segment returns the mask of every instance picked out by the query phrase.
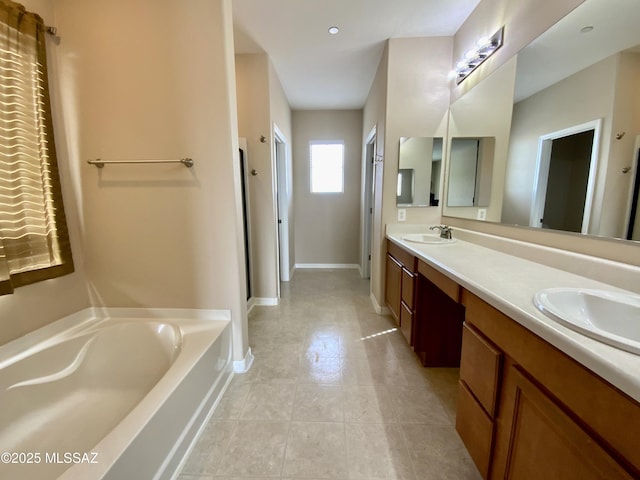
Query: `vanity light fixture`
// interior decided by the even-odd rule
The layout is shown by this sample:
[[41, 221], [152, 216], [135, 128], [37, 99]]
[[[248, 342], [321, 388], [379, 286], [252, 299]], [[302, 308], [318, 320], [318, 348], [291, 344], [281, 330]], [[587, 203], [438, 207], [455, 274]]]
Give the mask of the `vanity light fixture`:
[[339, 32], [339, 28], [336, 26], [332, 26], [328, 28], [328, 33], [331, 35], [337, 35]]
[[476, 47], [465, 54], [464, 58], [459, 61], [451, 73], [451, 77], [456, 78], [456, 84], [460, 84], [468, 76], [503, 45], [504, 25], [490, 37], [481, 38], [476, 43]]

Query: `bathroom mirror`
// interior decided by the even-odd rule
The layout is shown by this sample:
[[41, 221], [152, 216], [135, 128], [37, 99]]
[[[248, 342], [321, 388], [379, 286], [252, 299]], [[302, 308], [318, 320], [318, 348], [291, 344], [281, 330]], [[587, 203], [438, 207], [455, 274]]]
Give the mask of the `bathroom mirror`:
[[[638, 159], [640, 150], [640, 34], [636, 19], [640, 17], [640, 2], [633, 0], [589, 0], [578, 7], [518, 54], [509, 141], [499, 217], [486, 219], [506, 224], [578, 232], [604, 237], [640, 240], [640, 220]], [[550, 167], [544, 168], [545, 154], [554, 155], [566, 147], [553, 145], [556, 138], [564, 141], [582, 134], [589, 137], [582, 155], [584, 164], [579, 173], [568, 173], [567, 169], [576, 167], [567, 162], [554, 164], [552, 159]], [[445, 209], [445, 215], [466, 218], [477, 218], [474, 211], [458, 211]], [[582, 185], [579, 193], [571, 193], [569, 187], [578, 183]], [[492, 78], [488, 77], [464, 97]], [[555, 186], [555, 193], [548, 192], [547, 185]]]
[[443, 139], [436, 137], [401, 137], [399, 144], [399, 162], [397, 186], [397, 206], [406, 207], [417, 207], [438, 206], [440, 198], [440, 183], [442, 168]]
[[443, 206], [443, 215], [448, 216], [495, 221], [500, 221], [504, 180], [508, 147], [516, 69], [516, 58], [508, 61], [451, 105], [449, 115], [448, 142], [448, 158], [445, 162], [447, 179], [445, 196], [447, 200]]
[[451, 139], [448, 189], [447, 190], [447, 207], [456, 207], [489, 206], [495, 142], [495, 137], [468, 137], [462, 138], [456, 137]]

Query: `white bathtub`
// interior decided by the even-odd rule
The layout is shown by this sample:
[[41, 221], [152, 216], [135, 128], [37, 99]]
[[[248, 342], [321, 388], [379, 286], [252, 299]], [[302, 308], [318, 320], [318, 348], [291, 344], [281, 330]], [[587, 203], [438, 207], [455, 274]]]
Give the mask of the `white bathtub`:
[[29, 480], [54, 479], [168, 479], [174, 476], [184, 456], [204, 421], [221, 396], [232, 375], [231, 348], [231, 329], [228, 311], [142, 310], [95, 310], [89, 309], [59, 321], [0, 348], [0, 478]]

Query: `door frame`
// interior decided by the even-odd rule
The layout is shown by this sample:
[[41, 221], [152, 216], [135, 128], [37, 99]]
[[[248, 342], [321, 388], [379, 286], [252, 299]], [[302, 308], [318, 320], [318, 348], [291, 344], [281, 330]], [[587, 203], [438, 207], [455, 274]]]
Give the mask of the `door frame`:
[[589, 225], [593, 203], [599, 156], [602, 119], [595, 120], [546, 134], [539, 137], [530, 213], [529, 226], [534, 227], [541, 227], [540, 219], [543, 217], [553, 141], [557, 139], [591, 130], [594, 130], [593, 140], [583, 215], [581, 233], [588, 233]]
[[252, 252], [253, 248], [252, 241], [253, 243], [251, 221], [250, 195], [249, 174], [248, 149], [246, 137], [239, 137], [239, 148], [243, 153], [241, 160], [242, 164], [241, 174], [242, 176], [241, 181], [245, 185], [243, 186], [245, 207], [244, 212], [247, 216], [244, 220], [247, 240], [247, 251], [245, 252], [248, 269], [247, 276], [248, 290], [247, 294], [249, 303], [253, 297], [254, 284], [253, 273], [253, 256]]
[[276, 268], [277, 276], [277, 294], [280, 299], [280, 281], [286, 282], [290, 281], [290, 230], [289, 226], [290, 198], [290, 174], [288, 148], [288, 143], [286, 137], [274, 122], [273, 124], [273, 171], [275, 226], [276, 250], [277, 264]]
[[361, 240], [361, 278], [370, 278], [371, 274], [372, 234], [375, 203], [373, 199], [374, 195], [374, 166], [376, 155], [377, 124], [374, 126], [365, 139], [363, 151], [362, 182]]
[[[632, 240], [634, 231], [640, 231], [640, 225], [635, 221], [638, 217], [637, 210], [640, 210], [640, 194], [637, 199], [634, 198], [637, 179], [640, 175], [640, 134], [635, 139], [631, 162], [631, 167], [628, 171], [623, 170], [623, 173], [630, 173], [629, 186], [629, 191], [626, 214], [624, 218], [625, 224], [624, 238], [628, 240]], [[630, 217], [634, 214], [634, 223]], [[634, 207], [634, 200], [636, 200], [636, 205]], [[633, 223], [633, 229], [630, 228]]]

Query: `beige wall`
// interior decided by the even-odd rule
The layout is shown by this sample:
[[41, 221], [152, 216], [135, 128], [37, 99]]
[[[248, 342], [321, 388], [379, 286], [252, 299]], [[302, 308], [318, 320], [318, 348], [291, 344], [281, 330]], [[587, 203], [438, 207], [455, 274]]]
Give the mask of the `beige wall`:
[[[286, 95], [272, 63], [269, 61], [269, 81], [271, 116], [271, 122], [272, 130], [276, 127], [285, 138], [286, 143], [284, 147], [284, 172], [280, 172], [284, 181], [282, 186], [284, 191], [278, 194], [286, 200], [284, 208], [283, 223], [285, 234], [280, 240], [280, 252], [287, 250], [289, 258], [289, 273], [293, 270], [295, 263], [294, 215], [295, 205], [293, 198], [293, 185], [292, 146], [293, 142], [292, 125], [292, 113]], [[275, 155], [272, 148], [272, 154], [276, 162]], [[276, 132], [272, 131], [272, 138]], [[284, 278], [283, 271], [280, 278]]]
[[[623, 168], [632, 167], [636, 161], [634, 147], [637, 138], [640, 134], [640, 89], [637, 82], [640, 77], [640, 53], [622, 53], [617, 56], [617, 72], [614, 105], [614, 112], [611, 131], [607, 168], [606, 183], [604, 187], [603, 202], [605, 209], [600, 219], [599, 230], [600, 234], [609, 236], [624, 237], [626, 233], [629, 213], [628, 206], [632, 193], [634, 177], [634, 170], [622, 175]], [[624, 136], [620, 139], [616, 139], [615, 134], [625, 132]], [[637, 235], [635, 239], [640, 241], [640, 228], [636, 228]], [[609, 209], [608, 206], [617, 206]]]
[[[288, 138], [287, 155], [290, 163], [291, 153], [291, 112], [281, 85], [266, 53], [236, 55], [236, 74], [239, 136], [247, 139], [249, 170], [255, 169], [259, 173], [255, 176], [249, 176], [249, 186], [252, 246], [253, 294], [254, 298], [275, 300], [278, 296], [277, 226], [276, 200], [275, 195], [276, 179], [274, 143], [274, 124]], [[264, 143], [259, 140], [263, 136], [267, 139]]]
[[[78, 217], [77, 197], [72, 178], [72, 168], [69, 161], [68, 147], [65, 136], [65, 122], [62, 116], [59, 94], [60, 86], [56, 72], [57, 47], [53, 38], [48, 37], [47, 41], [51, 96], [54, 119], [54, 129], [67, 221], [70, 233], [75, 268], [75, 272], [69, 275], [16, 289], [14, 294], [0, 297], [0, 345], [67, 315], [90, 306], [90, 302], [84, 268], [84, 258], [82, 247], [81, 224]], [[49, 0], [25, 0], [21, 2], [28, 10], [39, 14], [48, 25], [55, 25], [53, 3]]]
[[[400, 137], [406, 136], [427, 137], [446, 137], [449, 100], [448, 75], [451, 68], [451, 60], [452, 39], [448, 37], [434, 38], [401, 38], [389, 40], [389, 52], [386, 133], [385, 146], [383, 223], [397, 223], [396, 188]], [[407, 223], [438, 223], [441, 207], [406, 208]]]
[[[432, 38], [402, 38], [389, 40], [364, 109], [364, 138], [377, 124], [378, 148], [382, 161], [376, 164], [375, 177], [375, 203], [373, 225], [371, 277], [372, 294], [379, 306], [384, 305], [384, 262], [386, 246], [384, 240], [386, 223], [397, 223], [396, 190], [400, 136], [446, 137], [449, 96], [448, 75], [451, 68], [452, 39], [448, 37]], [[441, 207], [406, 208], [406, 223], [439, 224]]]
[[[110, 0], [55, 0], [56, 25], [61, 35], [58, 54], [65, 133], [73, 179], [76, 184], [84, 249], [93, 304], [114, 307], [159, 307], [231, 309], [234, 328], [234, 358], [242, 359], [247, 347], [247, 336], [242, 239], [231, 7], [231, 0], [192, 0], [187, 7], [178, 0]], [[129, 166], [106, 166], [102, 171], [85, 163], [88, 158], [121, 159], [149, 159], [178, 158], [191, 156], [196, 164], [191, 170], [179, 165]]]
[[[296, 209], [294, 217], [295, 233], [295, 252], [296, 264], [359, 264], [359, 200], [361, 195], [360, 172], [362, 153], [362, 140], [363, 118], [361, 110], [324, 110], [320, 111], [293, 111], [293, 184]], [[318, 140], [344, 141], [344, 192], [330, 194], [310, 193], [310, 162], [309, 143]]]
[[[448, 139], [455, 137], [489, 137], [494, 139], [490, 195], [489, 202], [483, 202], [483, 206], [479, 207], [486, 210], [486, 220], [491, 221], [499, 221], [501, 217], [501, 211], [505, 173], [507, 164], [507, 158], [516, 72], [516, 61], [515, 57], [508, 61], [475, 88], [459, 99], [451, 105]], [[445, 184], [443, 208], [444, 215], [453, 215], [468, 218], [477, 218], [478, 207], [447, 207], [448, 181]], [[448, 180], [449, 171], [447, 159], [447, 170], [445, 174]]]
[[247, 139], [247, 149], [249, 170], [255, 169], [259, 175], [248, 177], [249, 185], [253, 281], [253, 297], [277, 298], [277, 286], [274, 278], [277, 266], [274, 222], [275, 218], [271, 161], [271, 143], [260, 143], [260, 136], [271, 138], [268, 69], [269, 60], [266, 54], [257, 54], [253, 55], [236, 55], [236, 74], [239, 136]]
[[[371, 133], [375, 132], [374, 152], [375, 156], [372, 176], [373, 190], [372, 194], [373, 216], [371, 220], [371, 232], [365, 231], [365, 216], [361, 214], [360, 245], [364, 244], [364, 235], [370, 235], [371, 239], [370, 287], [372, 300], [379, 306], [385, 305], [382, 293], [384, 289], [384, 266], [385, 252], [384, 231], [385, 225], [382, 218], [383, 188], [385, 152], [385, 139], [387, 112], [389, 49], [388, 42], [382, 56], [363, 109], [363, 128], [362, 143], [366, 142]], [[368, 181], [366, 177], [366, 165], [369, 160], [365, 157], [366, 151], [363, 151], [361, 170], [361, 185]], [[361, 211], [363, 211], [365, 203], [365, 188], [361, 188]], [[361, 264], [365, 261], [366, 252], [360, 251]]]

